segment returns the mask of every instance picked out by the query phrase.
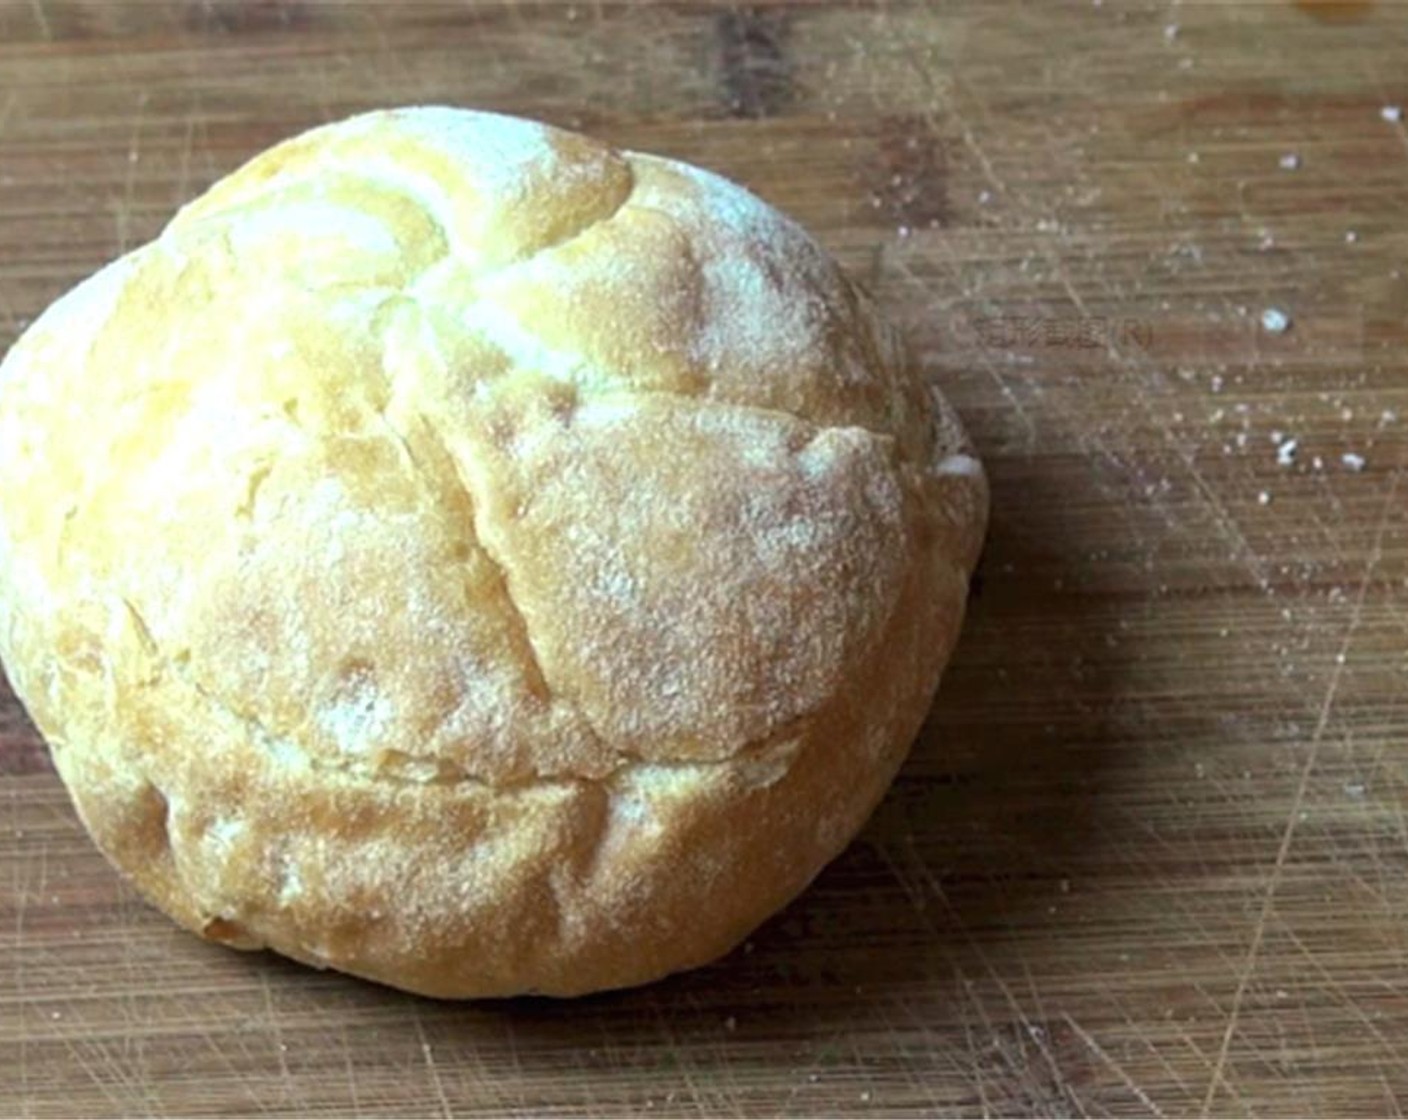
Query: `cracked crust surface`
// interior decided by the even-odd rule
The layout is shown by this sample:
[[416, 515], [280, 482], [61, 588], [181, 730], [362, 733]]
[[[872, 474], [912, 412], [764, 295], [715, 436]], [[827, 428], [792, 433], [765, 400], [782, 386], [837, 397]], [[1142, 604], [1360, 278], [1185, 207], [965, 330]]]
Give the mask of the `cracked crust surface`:
[[430, 107], [369, 114], [299, 136], [261, 155], [182, 211], [157, 241], [110, 265], [49, 309], [0, 367], [0, 653], [99, 846], [149, 898], [187, 927], [238, 947], [262, 947], [434, 996], [573, 993], [637, 983], [714, 958], [799, 891], [854, 834], [888, 784], [922, 719], [957, 633], [986, 514], [986, 483], [955, 418], [869, 304], [801, 230], [736, 186], [699, 170], [512, 118]]

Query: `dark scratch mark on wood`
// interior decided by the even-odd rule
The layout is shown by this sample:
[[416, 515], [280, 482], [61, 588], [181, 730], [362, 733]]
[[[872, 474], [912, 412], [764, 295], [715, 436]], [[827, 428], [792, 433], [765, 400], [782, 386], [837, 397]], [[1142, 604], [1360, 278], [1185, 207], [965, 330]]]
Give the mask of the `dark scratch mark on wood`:
[[879, 124], [875, 156], [863, 169], [872, 207], [880, 211], [887, 221], [911, 228], [935, 227], [948, 224], [950, 215], [947, 160], [942, 143], [932, 123], [920, 116], [885, 117]]
[[42, 741], [36, 737], [20, 737], [0, 734], [0, 777], [20, 777], [51, 772], [53, 767], [49, 754]]
[[1360, 22], [1373, 12], [1374, 5], [1372, 0], [1295, 0], [1295, 6], [1319, 22], [1336, 24]]
[[51, 772], [53, 764], [43, 740], [28, 719], [4, 676], [0, 673], [0, 776], [15, 777]]
[[201, 0], [188, 5], [187, 19], [193, 30], [206, 32], [241, 33], [250, 32], [289, 31], [305, 25], [310, 21], [307, 6], [297, 0]]
[[719, 94], [729, 116], [744, 119], [761, 119], [777, 115], [789, 105], [793, 97], [793, 67], [787, 51], [789, 25], [785, 13], [761, 11], [753, 6], [729, 9], [718, 16], [715, 25]]

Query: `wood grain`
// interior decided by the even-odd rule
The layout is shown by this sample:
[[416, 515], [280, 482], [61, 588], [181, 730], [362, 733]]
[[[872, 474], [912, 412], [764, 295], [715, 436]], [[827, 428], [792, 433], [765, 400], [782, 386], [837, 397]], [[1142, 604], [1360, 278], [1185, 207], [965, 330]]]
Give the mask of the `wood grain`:
[[[1407, 132], [1380, 110], [1408, 103], [1408, 7], [1393, 3], [759, 3], [330, 3], [0, 1], [0, 344], [72, 282], [155, 233], [176, 205], [265, 145], [295, 129], [375, 105], [442, 100], [533, 115], [716, 167], [800, 217], [893, 312], [970, 422], [994, 477], [994, 522], [964, 641], [911, 762], [869, 829], [801, 900], [720, 965], [642, 990], [562, 1004], [441, 1005], [194, 942], [142, 905], [93, 852], [13, 699], [0, 706], [0, 1114], [152, 1115], [1401, 1114], [1408, 1099], [1408, 499]], [[1267, 307], [1290, 315], [1282, 335], [1259, 325]]]

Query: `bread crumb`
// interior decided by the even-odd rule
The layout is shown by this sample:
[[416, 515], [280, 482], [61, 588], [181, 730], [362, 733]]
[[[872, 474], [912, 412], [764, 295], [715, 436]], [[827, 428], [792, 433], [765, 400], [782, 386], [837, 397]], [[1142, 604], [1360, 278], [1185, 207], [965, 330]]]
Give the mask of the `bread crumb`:
[[1271, 307], [1264, 309], [1261, 315], [1261, 324], [1268, 333], [1279, 335], [1284, 333], [1289, 329], [1291, 322], [1289, 314], [1279, 308]]
[[1344, 466], [1352, 471], [1357, 472], [1364, 470], [1367, 464], [1366, 459], [1361, 455], [1354, 452], [1347, 452], [1342, 455], [1341, 459]]
[[1288, 437], [1277, 446], [1277, 465], [1287, 467], [1293, 465], [1299, 441], [1294, 437]]
[[1268, 492], [1264, 490], [1258, 493], [1257, 500], [1259, 505], [1266, 506], [1270, 504], [1271, 500], [1271, 496]]
[[1385, 121], [1391, 123], [1400, 123], [1403, 118], [1403, 112], [1401, 106], [1394, 104], [1383, 106], [1380, 112], [1381, 118]]
[[1283, 170], [1291, 171], [1298, 170], [1301, 165], [1301, 157], [1296, 153], [1286, 153], [1281, 156], [1279, 160], [1279, 167]]

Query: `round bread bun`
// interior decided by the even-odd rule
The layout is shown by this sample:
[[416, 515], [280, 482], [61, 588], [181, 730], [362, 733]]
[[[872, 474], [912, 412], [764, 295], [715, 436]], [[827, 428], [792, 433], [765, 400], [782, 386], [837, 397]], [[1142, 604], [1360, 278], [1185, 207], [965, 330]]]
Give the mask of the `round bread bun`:
[[51, 306], [0, 366], [0, 655], [98, 846], [146, 897], [188, 929], [241, 949], [263, 948], [430, 996], [570, 995], [639, 983], [715, 959], [796, 894], [852, 839], [887, 787], [924, 717], [957, 634], [986, 516], [986, 480], [953, 413], [863, 295], [800, 228], [739, 187], [702, 170], [512, 117], [434, 107], [370, 113], [302, 134], [260, 155], [181, 211], [158, 239], [108, 266]]

